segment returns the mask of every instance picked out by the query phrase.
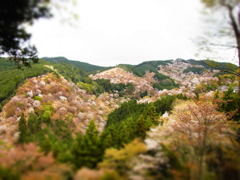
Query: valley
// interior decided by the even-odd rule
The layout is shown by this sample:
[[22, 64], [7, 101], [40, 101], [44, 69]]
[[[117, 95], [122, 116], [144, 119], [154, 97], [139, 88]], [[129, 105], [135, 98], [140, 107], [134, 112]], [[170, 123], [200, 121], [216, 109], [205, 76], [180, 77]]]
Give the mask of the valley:
[[76, 61], [69, 60], [63, 57], [45, 58], [28, 68], [18, 69], [15, 65], [4, 58], [0, 58], [0, 154], [0, 179], [7, 177], [11, 179], [74, 179], [78, 180], [127, 179], [136, 180], [175, 179], [218, 179], [229, 176], [229, 179], [237, 179], [240, 171], [239, 139], [240, 107], [238, 91], [238, 77], [225, 71], [227, 68], [237, 72], [238, 67], [229, 63], [220, 63], [207, 60], [202, 61], [177, 59], [173, 60], [146, 61], [137, 65], [120, 64], [115, 67], [102, 67]]

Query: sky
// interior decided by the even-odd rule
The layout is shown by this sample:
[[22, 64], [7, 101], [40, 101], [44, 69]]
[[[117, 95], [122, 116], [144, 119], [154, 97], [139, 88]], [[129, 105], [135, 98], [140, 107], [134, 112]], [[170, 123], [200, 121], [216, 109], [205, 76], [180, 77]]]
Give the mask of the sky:
[[198, 58], [196, 59], [207, 58], [204, 56], [194, 57], [199, 50], [194, 41], [203, 31], [203, 26], [201, 16], [202, 6], [198, 0], [105, 0], [77, 0], [77, 3], [71, 11], [78, 13], [78, 20], [66, 21], [62, 22], [64, 15], [60, 16], [59, 13], [68, 11], [60, 7], [53, 19], [41, 20], [37, 21], [29, 30], [32, 34], [31, 43], [37, 46], [39, 57], [50, 57], [63, 56], [72, 60], [76, 60], [102, 66], [114, 66], [118, 64], [138, 64], [144, 61], [153, 60], [161, 60], [181, 58], [185, 59]]

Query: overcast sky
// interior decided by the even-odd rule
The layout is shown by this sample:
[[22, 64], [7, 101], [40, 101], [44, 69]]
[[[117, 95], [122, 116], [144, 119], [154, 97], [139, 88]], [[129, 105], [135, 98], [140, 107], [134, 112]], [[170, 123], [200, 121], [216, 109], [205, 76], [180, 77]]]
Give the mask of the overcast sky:
[[37, 22], [30, 29], [33, 35], [31, 43], [37, 46], [40, 57], [46, 56], [50, 57], [57, 56], [64, 56], [69, 59], [82, 61], [97, 65], [107, 66], [125, 63], [132, 64], [137, 64], [149, 60], [160, 60], [182, 58], [187, 59], [194, 58], [197, 52], [197, 48], [193, 41], [203, 30], [200, 11], [202, 7], [198, 0], [106, 0], [79, 0], [75, 10], [79, 15], [79, 20], [74, 22], [74, 27], [67, 23], [62, 23], [56, 18], [49, 20], [41, 20]]

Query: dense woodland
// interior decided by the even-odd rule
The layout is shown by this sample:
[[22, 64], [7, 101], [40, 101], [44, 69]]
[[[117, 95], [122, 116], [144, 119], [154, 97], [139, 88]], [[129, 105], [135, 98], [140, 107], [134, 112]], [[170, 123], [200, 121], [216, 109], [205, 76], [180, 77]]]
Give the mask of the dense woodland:
[[[192, 65], [199, 65], [203, 66], [186, 68], [183, 72], [201, 76], [206, 70], [222, 70], [217, 72], [216, 76], [227, 89], [226, 91], [220, 91], [215, 81], [199, 84], [194, 91], [196, 95], [192, 98], [187, 93], [155, 95], [150, 96], [147, 91], [133, 96], [135, 86], [130, 83], [113, 83], [108, 79], [91, 79], [88, 75], [92, 73], [96, 73], [107, 69], [97, 66], [69, 61], [64, 58], [45, 58], [38, 63], [19, 70], [16, 65], [1, 57], [0, 62], [0, 99], [2, 115], [0, 114], [1, 123], [6, 119], [10, 121], [14, 114], [7, 116], [8, 111], [2, 108], [14, 97], [18, 89], [18, 93], [22, 92], [21, 86], [28, 83], [29, 79], [40, 76], [44, 74], [53, 73], [52, 80], [57, 82], [64, 77], [70, 84], [56, 91], [66, 90], [66, 94], [79, 89], [89, 96], [80, 97], [94, 106], [93, 97], [97, 98], [106, 95], [106, 101], [112, 102], [114, 98], [123, 100], [110, 114], [103, 114], [106, 118], [104, 128], [100, 131], [94, 117], [90, 119], [84, 131], [76, 131], [73, 115], [53, 117], [57, 110], [52, 99], [43, 102], [45, 94], [51, 97], [51, 92], [55, 90], [45, 88], [44, 96], [27, 94], [21, 94], [21, 97], [26, 97], [42, 104], [34, 109], [31, 113], [27, 114], [25, 109], [19, 116], [17, 122], [18, 140], [11, 145], [1, 139], [0, 158], [0, 179], [98, 179], [105, 180], [139, 179], [143, 178], [151, 180], [156, 179], [225, 179], [234, 180], [240, 178], [240, 130], [239, 126], [240, 112], [239, 96], [234, 89], [236, 85], [236, 77], [228, 74], [222, 69], [236, 66], [228, 64], [221, 64], [215, 68], [201, 61], [189, 60], [183, 62]], [[181, 85], [169, 76], [159, 73], [159, 65], [166, 65], [173, 60], [166, 61], [151, 61], [136, 65], [118, 65], [122, 68], [140, 77], [144, 76], [147, 71], [155, 73], [153, 87], [156, 92], [178, 89]], [[138, 103], [145, 98], [154, 98], [151, 102]], [[20, 102], [16, 102], [18, 109], [24, 109], [25, 105]], [[62, 95], [62, 107], [66, 105], [65, 101], [71, 101]], [[75, 111], [73, 106], [63, 112], [67, 115], [69, 111]], [[4, 125], [0, 125], [0, 134], [5, 133]], [[51, 83], [49, 79], [42, 84]], [[211, 96], [207, 95], [211, 91]]]

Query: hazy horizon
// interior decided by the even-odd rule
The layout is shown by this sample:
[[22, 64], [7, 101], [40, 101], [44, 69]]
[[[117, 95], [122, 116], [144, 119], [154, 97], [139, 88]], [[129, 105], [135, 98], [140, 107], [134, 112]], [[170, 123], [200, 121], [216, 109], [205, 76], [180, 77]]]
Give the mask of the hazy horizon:
[[[50, 19], [42, 19], [36, 22], [27, 29], [32, 33], [32, 44], [36, 45], [40, 57], [51, 57], [62, 56], [80, 61], [102, 66], [114, 66], [117, 64], [138, 64], [144, 61], [164, 59], [175, 59], [179, 58], [188, 59], [203, 59], [212, 58], [220, 62], [224, 61], [234, 63], [231, 59], [234, 59], [233, 51], [227, 51], [215, 53], [214, 52], [202, 53], [198, 56], [195, 55], [199, 52], [199, 48], [193, 41], [197, 39], [204, 31], [205, 27], [202, 18], [202, 4], [197, 0], [184, 0], [180, 2], [172, 0], [167, 1], [159, 0], [132, 0], [130, 1], [124, 0], [120, 2], [115, 0], [104, 0], [100, 1], [94, 0], [78, 0], [73, 10], [79, 16], [78, 20], [67, 19], [64, 23], [61, 22], [62, 18], [58, 13], [54, 13], [54, 18]], [[63, 11], [60, 8], [59, 12]]]

